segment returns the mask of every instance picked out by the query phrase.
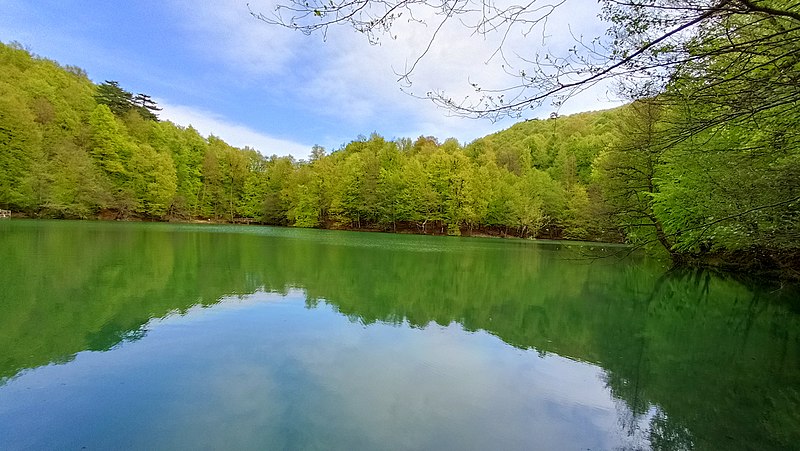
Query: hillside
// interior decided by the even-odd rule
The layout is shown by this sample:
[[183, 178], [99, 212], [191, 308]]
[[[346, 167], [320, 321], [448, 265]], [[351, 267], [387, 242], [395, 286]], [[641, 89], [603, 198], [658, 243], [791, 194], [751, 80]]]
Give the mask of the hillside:
[[746, 124], [723, 124], [686, 137], [680, 133], [688, 120], [680, 109], [650, 98], [617, 109], [523, 122], [465, 145], [451, 139], [426, 138], [387, 140], [377, 134], [359, 138], [331, 152], [315, 146], [310, 161], [297, 161], [289, 157], [267, 157], [253, 149], [232, 147], [221, 139], [157, 119], [157, 107], [146, 94], [133, 95], [114, 81], [95, 86], [81, 69], [33, 56], [16, 44], [0, 47], [0, 207], [29, 217], [170, 220], [202, 219], [308, 227], [359, 229], [459, 235], [486, 235], [632, 242], [668, 253], [677, 263], [714, 261], [718, 264], [789, 270], [797, 268], [800, 243], [797, 178], [800, 168], [797, 133], [787, 118], [757, 130]]

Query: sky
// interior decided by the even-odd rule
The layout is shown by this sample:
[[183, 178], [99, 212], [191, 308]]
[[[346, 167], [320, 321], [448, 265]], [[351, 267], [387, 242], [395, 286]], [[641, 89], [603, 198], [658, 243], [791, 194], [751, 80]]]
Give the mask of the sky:
[[[306, 34], [257, 21], [249, 10], [270, 14], [277, 0], [248, 0], [231, 0], [203, 1], [177, 0], [98, 1], [92, 0], [0, 0], [0, 42], [18, 42], [37, 55], [84, 69], [95, 83], [113, 79], [129, 92], [150, 94], [163, 109], [158, 116], [182, 126], [191, 125], [204, 135], [212, 134], [237, 147], [251, 146], [266, 155], [289, 155], [306, 159], [313, 144], [334, 150], [359, 137], [376, 132], [388, 139], [423, 136], [458, 139], [462, 144], [509, 127], [518, 120], [547, 117], [555, 108], [546, 106], [517, 120], [494, 121], [456, 117], [419, 96], [431, 90], [442, 90], [458, 99], [474, 93], [470, 83], [478, 82], [486, 86], [507, 86], [514, 81], [506, 76], [504, 63], [495, 52], [503, 35], [478, 36], [456, 21], [451, 21], [436, 34], [436, 40], [412, 73], [411, 87], [398, 82], [398, 72], [414, 62], [426, 47], [437, 25], [435, 17], [421, 10], [415, 18], [430, 19], [424, 24], [400, 19], [392, 36], [383, 36], [379, 45], [370, 45], [365, 36], [349, 28], [330, 29], [326, 36]], [[567, 0], [549, 19], [546, 28], [513, 31], [506, 36], [503, 47], [507, 55], [518, 54], [526, 57], [540, 51], [562, 51], [573, 44], [572, 35], [601, 36], [606, 28], [597, 18], [599, 7], [594, 0]], [[605, 86], [597, 86], [557, 109], [559, 114], [610, 108], [617, 104]]]

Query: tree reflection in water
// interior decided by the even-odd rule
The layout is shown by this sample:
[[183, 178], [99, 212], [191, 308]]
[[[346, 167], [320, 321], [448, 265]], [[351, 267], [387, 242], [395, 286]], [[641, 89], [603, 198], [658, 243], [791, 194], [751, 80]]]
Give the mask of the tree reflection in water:
[[700, 270], [665, 271], [659, 265], [642, 259], [576, 261], [577, 247], [533, 242], [347, 233], [290, 229], [179, 226], [158, 224], [123, 224], [13, 221], [2, 224], [0, 321], [0, 379], [6, 382], [26, 370], [49, 364], [67, 362], [83, 350], [108, 350], [124, 341], [144, 337], [148, 321], [198, 305], [210, 306], [229, 296], [244, 296], [261, 290], [285, 294], [294, 287], [304, 290], [310, 309], [322, 302], [354, 321], [367, 325], [377, 322], [423, 328], [431, 324], [447, 325], [457, 323], [467, 331], [483, 330], [516, 347], [602, 366], [609, 391], [621, 403], [617, 416], [632, 443], [659, 449], [732, 448], [782, 449], [800, 442], [800, 387], [798, 299], [796, 287], [765, 287]]

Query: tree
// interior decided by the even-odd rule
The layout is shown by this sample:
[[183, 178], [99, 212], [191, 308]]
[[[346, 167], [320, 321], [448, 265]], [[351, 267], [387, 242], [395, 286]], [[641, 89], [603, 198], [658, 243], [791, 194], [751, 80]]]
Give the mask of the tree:
[[417, 156], [412, 156], [403, 167], [402, 181], [406, 188], [401, 197], [401, 204], [406, 212], [409, 220], [417, 223], [419, 228], [423, 234], [427, 232], [428, 223], [439, 219], [439, 213], [440, 209], [437, 200], [437, 194], [429, 180], [427, 172], [423, 163]]
[[310, 161], [313, 162], [318, 160], [325, 156], [326, 152], [325, 148], [319, 145], [315, 144], [312, 148], [310, 155]]
[[517, 195], [512, 197], [512, 211], [513, 225], [519, 228], [521, 237], [529, 235], [537, 236], [542, 231], [548, 232], [546, 236], [556, 236], [555, 231], [548, 228], [556, 225], [557, 220], [565, 209], [563, 194], [563, 188], [545, 172], [535, 169], [531, 169], [522, 177], [518, 179], [514, 190]]
[[317, 227], [320, 223], [320, 215], [321, 213], [319, 184], [314, 180], [309, 166], [305, 165], [299, 168], [293, 175], [293, 179], [290, 186], [286, 188], [290, 206], [286, 213], [287, 218], [291, 224], [297, 227]]
[[407, 220], [407, 212], [402, 203], [402, 193], [405, 188], [400, 165], [396, 164], [391, 166], [381, 168], [378, 182], [379, 214], [378, 221], [382, 224], [392, 224], [392, 230], [396, 230], [396, 222], [399, 220]]
[[44, 206], [49, 213], [55, 216], [70, 218], [89, 218], [98, 208], [105, 207], [109, 202], [108, 196], [102, 190], [98, 171], [91, 158], [84, 150], [77, 147], [70, 140], [65, 140], [56, 147], [52, 166], [53, 170], [53, 182], [50, 195]]
[[152, 217], [162, 217], [168, 212], [177, 188], [177, 179], [174, 165], [171, 156], [165, 152], [158, 153], [149, 145], [145, 144], [138, 147], [131, 160], [131, 184], [132, 190], [137, 200], [137, 212]]
[[120, 86], [119, 82], [106, 80], [105, 82], [97, 86], [95, 97], [97, 103], [105, 105], [116, 115], [121, 117], [126, 113], [130, 111], [136, 111], [142, 118], [154, 121], [159, 121], [156, 112], [161, 110], [149, 95], [141, 93], [134, 95]]
[[245, 179], [241, 197], [237, 209], [237, 213], [238, 217], [255, 218], [263, 222], [264, 200], [266, 193], [266, 181], [267, 161], [262, 155], [255, 151], [251, 151], [247, 153], [248, 161], [248, 169]]
[[219, 148], [222, 144], [217, 140], [211, 140], [205, 150], [201, 167], [202, 181], [202, 187], [198, 199], [199, 213], [207, 217], [219, 218], [224, 211], [224, 202], [223, 198], [224, 194], [223, 178], [220, 167], [221, 152]]
[[131, 93], [120, 87], [119, 82], [106, 80], [105, 82], [97, 86], [95, 98], [98, 104], [106, 105], [115, 115], [120, 116], [130, 110], [133, 104], [133, 97]]
[[[800, 251], [800, 187], [796, 182], [800, 173], [800, 154], [796, 137], [792, 143], [792, 131], [778, 133], [773, 124], [762, 121], [763, 127], [759, 130], [734, 124], [716, 127], [674, 147], [665, 154], [662, 176], [659, 181], [659, 191], [653, 198], [653, 209], [668, 234], [674, 237], [676, 251], [691, 255], [706, 253], [747, 253], [750, 264], [788, 266]], [[703, 145], [698, 151], [698, 143]]]
[[134, 95], [131, 102], [137, 111], [143, 118], [154, 121], [158, 121], [157, 111], [163, 110], [157, 106], [156, 102], [152, 100], [151, 96], [141, 93]]
[[365, 166], [363, 154], [360, 152], [347, 155], [337, 169], [338, 177], [331, 205], [331, 213], [336, 222], [361, 228], [362, 222], [365, 218], [366, 212], [365, 200], [363, 196], [365, 180]]
[[251, 14], [267, 23], [296, 29], [306, 34], [325, 33], [332, 26], [348, 26], [364, 34], [370, 43], [378, 43], [384, 34], [397, 39], [395, 27], [399, 22], [426, 20], [416, 18], [431, 16], [435, 24], [428, 45], [419, 52], [419, 57], [399, 78], [410, 83], [409, 75], [435, 43], [438, 31], [449, 21], [458, 21], [477, 37], [497, 34], [501, 39], [496, 54], [507, 73], [515, 79], [507, 86], [482, 86], [473, 83], [477, 96], [455, 99], [440, 91], [430, 91], [426, 97], [458, 115], [496, 119], [505, 116], [518, 117], [550, 100], [558, 105], [570, 97], [598, 83], [611, 80], [624, 81], [627, 85], [623, 90], [637, 98], [649, 97], [661, 92], [675, 80], [688, 77], [709, 81], [693, 88], [693, 92], [713, 96], [720, 90], [731, 92], [725, 99], [736, 99], [733, 90], [748, 93], [746, 108], [738, 108], [743, 115], [747, 109], [771, 109], [796, 104], [799, 69], [795, 50], [800, 31], [800, 4], [774, 0], [602, 0], [602, 18], [609, 26], [606, 34], [590, 40], [575, 38], [575, 45], [564, 54], [523, 54], [512, 60], [511, 52], [503, 52], [503, 44], [514, 35], [546, 35], [547, 20], [557, 7], [567, 7], [564, 2], [510, 4], [493, 0], [445, 0], [438, 2], [427, 0], [289, 0], [279, 4], [271, 14], [251, 10]]
[[264, 221], [270, 224], [287, 225], [287, 219], [289, 185], [294, 168], [294, 161], [289, 157], [282, 157], [272, 156], [267, 163], [265, 187], [265, 193], [263, 201], [263, 215]]
[[609, 213], [629, 231], [629, 235], [633, 240], [648, 241], [654, 234], [658, 242], [676, 259], [680, 258], [673, 248], [675, 244], [674, 236], [666, 235], [660, 218], [654, 212], [654, 201], [660, 190], [659, 178], [663, 177], [665, 148], [661, 142], [663, 135], [661, 124], [663, 106], [654, 99], [636, 101], [628, 106], [620, 128], [620, 139], [616, 145], [600, 155], [595, 162], [598, 181], [611, 208]]
[[[679, 128], [686, 137], [723, 123], [729, 123], [767, 112], [770, 117], [780, 117], [793, 110], [800, 96], [797, 83], [800, 78], [796, 49], [800, 34], [800, 5], [787, 3], [779, 0], [719, 0], [699, 6], [689, 1], [680, 1], [677, 8], [669, 9], [670, 4], [657, 2], [644, 10], [625, 5], [608, 5], [605, 10], [615, 24], [615, 38], [625, 46], [617, 50], [624, 54], [643, 49], [647, 64], [640, 62], [639, 72], [647, 77], [644, 81], [630, 84], [636, 99], [662, 92], [672, 104], [700, 106], [703, 113], [686, 116], [691, 122], [683, 122]], [[666, 36], [660, 29], [671, 25], [677, 32]], [[635, 31], [635, 38], [622, 39]]]
[[564, 234], [566, 238], [580, 239], [584, 239], [591, 236], [590, 230], [592, 219], [591, 221], [590, 200], [589, 195], [586, 188], [576, 184], [569, 189], [567, 193], [565, 218], [564, 219]]
[[132, 144], [126, 138], [112, 112], [106, 105], [100, 104], [95, 109], [89, 118], [90, 134], [90, 152], [99, 166], [108, 178], [120, 188], [130, 176], [127, 166], [132, 154]]
[[468, 169], [468, 159], [459, 153], [448, 153], [440, 147], [430, 158], [427, 163], [428, 180], [436, 197], [437, 212], [434, 219], [441, 221], [448, 234], [455, 235], [460, 235], [460, 226], [464, 216], [463, 208], [466, 191], [465, 175]]
[[208, 142], [194, 129], [190, 127], [183, 130], [173, 148], [173, 160], [176, 165], [176, 173], [178, 180], [177, 194], [185, 208], [184, 213], [197, 214], [200, 194], [203, 187], [202, 176], [202, 164]]
[[0, 127], [0, 204], [3, 208], [24, 209], [31, 207], [31, 184], [25, 179], [31, 169], [32, 157], [40, 147], [41, 137], [35, 123], [35, 117], [25, 105], [23, 99], [12, 93], [5, 93], [2, 85], [0, 85]]

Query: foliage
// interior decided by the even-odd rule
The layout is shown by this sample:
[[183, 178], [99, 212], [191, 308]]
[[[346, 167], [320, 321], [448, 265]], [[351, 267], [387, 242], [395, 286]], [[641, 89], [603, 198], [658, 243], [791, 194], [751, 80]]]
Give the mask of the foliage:
[[[432, 136], [390, 141], [373, 132], [330, 152], [316, 145], [309, 161], [274, 156], [267, 158], [255, 150], [234, 148], [215, 136], [204, 138], [196, 130], [156, 121], [131, 109], [115, 113], [112, 102], [100, 101], [94, 92], [120, 92], [112, 82], [96, 89], [81, 71], [68, 71], [49, 61], [34, 57], [16, 46], [0, 46], [0, 176], [0, 207], [43, 217], [90, 218], [202, 218], [305, 227], [347, 228], [459, 235], [483, 234], [526, 237], [627, 241], [649, 246], [656, 243], [678, 261], [711, 255], [757, 256], [763, 264], [793, 267], [800, 252], [800, 195], [796, 182], [800, 169], [797, 115], [790, 108], [777, 117], [763, 109], [746, 116], [731, 108], [728, 122], [712, 123], [721, 107], [704, 99], [678, 101], [697, 88], [691, 78], [672, 82], [667, 93], [612, 110], [521, 122], [505, 130], [464, 145], [451, 138], [441, 142]], [[711, 65], [727, 61], [727, 53]], [[691, 124], [703, 125], [684, 133]]]
[[[326, 36], [330, 27], [349, 27], [364, 35], [371, 44], [379, 44], [382, 36], [400, 40], [409, 30], [407, 23], [418, 24], [426, 44], [419, 49], [418, 58], [401, 73], [400, 82], [411, 84], [411, 76], [422, 59], [433, 53], [440, 30], [452, 22], [463, 28], [468, 37], [495, 43], [496, 48], [486, 63], [493, 62], [509, 76], [498, 85], [485, 85], [470, 80], [474, 93], [456, 99], [443, 90], [428, 90], [426, 97], [457, 115], [497, 119], [505, 116], [520, 117], [527, 111], [551, 102], [556, 106], [573, 96], [600, 83], [614, 82], [623, 85], [621, 91], [638, 99], [658, 94], [676, 80], [689, 78], [705, 85], [697, 91], [712, 99], [725, 99], [724, 103], [735, 107], [733, 91], [739, 90], [747, 94], [740, 105], [786, 105], [785, 92], [792, 93], [792, 101], [796, 101], [796, 79], [794, 75], [800, 16], [800, 5], [782, 0], [600, 0], [600, 18], [607, 31], [604, 35], [584, 38], [575, 23], [571, 25], [572, 45], [567, 47], [544, 41], [552, 32], [550, 21], [557, 9], [581, 7], [563, 1], [509, 2], [494, 0], [283, 0], [270, 12], [251, 10], [253, 16], [271, 25], [281, 26], [308, 34], [319, 33]], [[535, 36], [542, 36], [542, 43], [525, 44]], [[725, 91], [727, 95], [718, 98], [717, 91]]]
[[131, 111], [138, 113], [142, 117], [146, 119], [156, 121], [158, 120], [155, 112], [161, 110], [152, 99], [150, 96], [142, 93], [135, 95], [121, 88], [117, 81], [107, 81], [97, 86], [95, 97], [96, 103], [106, 105], [116, 116], [122, 116]]

